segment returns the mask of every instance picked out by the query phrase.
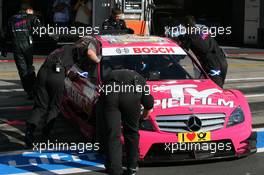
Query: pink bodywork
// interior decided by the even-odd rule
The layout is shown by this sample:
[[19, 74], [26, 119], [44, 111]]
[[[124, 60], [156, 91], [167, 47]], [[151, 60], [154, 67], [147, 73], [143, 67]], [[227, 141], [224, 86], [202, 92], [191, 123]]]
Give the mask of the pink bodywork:
[[[231, 140], [237, 155], [243, 154], [247, 151], [246, 144], [244, 141], [250, 137], [252, 130], [252, 118], [249, 106], [243, 94], [236, 90], [224, 90], [220, 88], [213, 82], [209, 79], [203, 79], [201, 80], [183, 80], [161, 81], [152, 81], [147, 83], [152, 89], [151, 93], [155, 100], [155, 106], [150, 118], [152, 124], [154, 125], [155, 131], [140, 131], [140, 144], [139, 148], [140, 152], [140, 159], [144, 159], [153, 144], [162, 143], [177, 143], [178, 139], [176, 133], [163, 132], [159, 130], [159, 128], [155, 119], [156, 116], [165, 116], [185, 114], [213, 114], [220, 113], [226, 115], [225, 123], [223, 128], [211, 132], [211, 141], [227, 140]], [[97, 35], [96, 39], [102, 44], [102, 48], [121, 47], [152, 47], [160, 46], [165, 47], [180, 47], [174, 42], [165, 38], [160, 38], [166, 42], [154, 42], [150, 43], [140, 42], [133, 42], [112, 44], [107, 40]], [[88, 124], [84, 122], [71, 111], [66, 109], [68, 99], [67, 94], [64, 96], [63, 109], [65, 115], [72, 119], [75, 119], [83, 132], [87, 137], [91, 137], [93, 134], [93, 128]], [[226, 127], [231, 114], [239, 105], [243, 111], [245, 116], [245, 120], [243, 123], [230, 127]], [[196, 100], [194, 105], [190, 103], [191, 99], [195, 93], [205, 92], [212, 89], [213, 93], [206, 97], [210, 99], [203, 104], [202, 100]], [[176, 87], [185, 87], [180, 90], [185, 100], [180, 103], [176, 98], [172, 97], [178, 94], [172, 94], [171, 89]], [[154, 90], [162, 86], [164, 90]], [[172, 102], [168, 103], [167, 99], [172, 99]], [[161, 101], [165, 99], [164, 103]], [[165, 88], [170, 86], [171, 88]], [[217, 100], [221, 99], [220, 102]]]
[[[177, 143], [178, 141], [177, 135], [173, 133], [164, 132], [160, 131], [155, 121], [155, 116], [163, 116], [186, 114], [205, 114], [224, 113], [227, 117], [223, 128], [215, 131], [211, 131], [211, 141], [226, 140], [231, 139], [234, 146], [235, 150], [237, 154], [244, 154], [247, 150], [243, 147], [247, 146], [243, 143], [240, 143], [250, 137], [252, 128], [251, 129], [252, 119], [250, 109], [248, 104], [245, 98], [242, 93], [236, 90], [231, 90], [223, 91], [215, 84], [211, 80], [207, 79], [208, 80], [198, 80], [200, 81], [187, 80], [175, 81], [173, 84], [172, 81], [156, 82], [147, 82], [151, 86], [156, 85], [160, 86], [161, 85], [169, 86], [176, 85], [197, 85], [196, 91], [201, 91], [209, 89], [218, 89], [222, 91], [222, 93], [216, 93], [207, 97], [213, 99], [212, 104], [202, 105], [199, 101], [194, 105], [186, 105], [190, 103], [190, 94], [184, 90], [185, 102], [186, 106], [177, 106], [176, 102], [175, 107], [167, 108], [166, 110], [162, 109], [161, 105], [155, 106], [154, 110], [151, 114], [151, 119], [155, 125], [156, 132], [152, 132], [140, 131], [140, 157], [144, 158], [151, 146], [156, 143]], [[229, 117], [233, 111], [238, 105], [243, 109], [245, 116], [245, 121], [238, 125], [231, 127], [226, 128]], [[155, 100], [160, 99], [167, 99], [171, 98], [171, 94], [170, 90], [167, 90], [163, 92], [151, 92]], [[226, 106], [217, 106], [215, 102], [220, 98], [223, 99], [227, 102], [228, 101], [234, 101], [234, 107]]]

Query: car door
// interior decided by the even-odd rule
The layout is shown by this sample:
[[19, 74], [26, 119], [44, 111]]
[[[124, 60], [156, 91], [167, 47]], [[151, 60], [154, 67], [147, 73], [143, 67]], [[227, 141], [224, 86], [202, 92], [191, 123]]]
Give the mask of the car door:
[[[83, 69], [87, 66], [85, 65], [76, 64], [69, 70], [78, 74], [78, 78], [71, 80], [68, 76], [65, 80], [65, 87], [67, 95], [70, 100], [75, 107], [76, 108], [75, 112], [81, 113], [83, 112], [89, 115], [92, 115], [94, 107], [98, 99], [99, 95], [98, 91], [97, 78], [97, 66], [95, 63], [93, 70], [85, 69]], [[84, 64], [86, 63], [81, 63]]]

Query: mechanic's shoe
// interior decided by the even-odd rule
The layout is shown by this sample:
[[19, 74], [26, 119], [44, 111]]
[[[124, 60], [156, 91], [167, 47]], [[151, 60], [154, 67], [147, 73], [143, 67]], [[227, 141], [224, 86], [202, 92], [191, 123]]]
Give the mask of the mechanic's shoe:
[[34, 133], [35, 129], [36, 129], [36, 125], [31, 123], [28, 123], [27, 121], [26, 125], [26, 129], [25, 134], [24, 141], [27, 147], [31, 148], [33, 147], [33, 143], [36, 142], [37, 142], [37, 140], [33, 133]]
[[124, 171], [123, 175], [136, 175], [138, 171], [138, 167], [134, 169], [133, 168], [129, 168], [125, 171]]
[[32, 91], [31, 91], [27, 93], [28, 97], [26, 98], [29, 100], [33, 100], [33, 98], [34, 96]]
[[41, 139], [42, 142], [50, 142], [50, 143], [56, 140], [50, 135], [52, 134], [50, 134], [53, 127], [54, 127], [55, 119], [52, 119], [52, 120], [48, 122], [42, 130]]
[[27, 147], [29, 148], [33, 148], [33, 143], [37, 141], [36, 137], [34, 136], [32, 132], [26, 132], [25, 135], [24, 141]]

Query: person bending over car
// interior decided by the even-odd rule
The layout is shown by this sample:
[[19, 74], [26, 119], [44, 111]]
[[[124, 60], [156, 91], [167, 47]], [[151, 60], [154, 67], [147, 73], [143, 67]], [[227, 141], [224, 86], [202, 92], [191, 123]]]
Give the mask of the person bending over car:
[[[137, 163], [139, 155], [138, 156], [139, 150], [138, 151], [139, 143], [139, 124], [141, 108], [141, 103], [144, 108], [144, 117], [146, 120], [149, 115], [151, 109], [153, 108], [154, 102], [153, 96], [149, 94], [148, 90], [142, 91], [136, 91], [126, 89], [126, 90], [118, 92], [117, 91], [113, 91], [108, 94], [102, 93], [100, 98], [101, 104], [100, 108], [103, 114], [98, 116], [103, 118], [97, 118], [98, 123], [97, 127], [103, 129], [105, 138], [101, 138], [103, 148], [106, 155], [106, 164], [105, 162], [106, 171], [111, 175], [123, 175], [122, 162], [122, 151], [121, 134], [123, 129], [123, 133], [126, 151], [127, 165], [127, 172], [123, 174], [131, 175], [135, 175], [138, 167]], [[113, 88], [117, 85], [125, 87], [127, 86], [139, 87], [137, 86], [145, 87], [146, 81], [141, 75], [134, 71], [126, 69], [120, 69], [111, 71], [104, 81], [104, 86], [112, 86]]]
[[[217, 43], [216, 40], [211, 37], [209, 33], [207, 34], [195, 32], [190, 32], [183, 36], [179, 37], [183, 47], [188, 50], [191, 49], [197, 57], [201, 64], [201, 65], [206, 72], [213, 81], [218, 85], [223, 88], [227, 72], [228, 65], [227, 62], [226, 58], [222, 50]], [[182, 24], [186, 27], [187, 31], [195, 31], [192, 29], [197, 28], [195, 20], [193, 16], [186, 16], [184, 20], [184, 24]], [[195, 30], [198, 31], [200, 30]]]
[[51, 53], [41, 67], [38, 73], [34, 90], [34, 105], [32, 113], [29, 117], [26, 123], [26, 127], [25, 142], [28, 147], [32, 147], [33, 142], [37, 140], [34, 135], [35, 128], [39, 125], [42, 120], [44, 120], [45, 125], [42, 130], [42, 139], [48, 139], [51, 129], [53, 128], [54, 122], [60, 111], [60, 106], [63, 94], [64, 88], [64, 80], [67, 75], [71, 78], [76, 78], [77, 75], [70, 71], [69, 70], [73, 65], [76, 62], [82, 59], [87, 59], [87, 57], [94, 62], [99, 62], [98, 57], [97, 59], [95, 48], [87, 39], [83, 38], [77, 42], [72, 46], [64, 46], [58, 49]]

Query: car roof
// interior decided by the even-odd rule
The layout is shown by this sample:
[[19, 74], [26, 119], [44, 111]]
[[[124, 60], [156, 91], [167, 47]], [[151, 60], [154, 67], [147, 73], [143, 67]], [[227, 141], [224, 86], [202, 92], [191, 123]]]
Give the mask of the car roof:
[[152, 46], [175, 47], [179, 47], [177, 43], [174, 42], [167, 38], [155, 36], [143, 36], [127, 34], [128, 35], [100, 35], [96, 37], [101, 43], [102, 44], [102, 48], [121, 47], [127, 47], [144, 46], [148, 47]]

